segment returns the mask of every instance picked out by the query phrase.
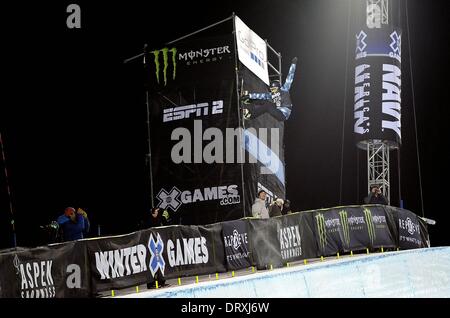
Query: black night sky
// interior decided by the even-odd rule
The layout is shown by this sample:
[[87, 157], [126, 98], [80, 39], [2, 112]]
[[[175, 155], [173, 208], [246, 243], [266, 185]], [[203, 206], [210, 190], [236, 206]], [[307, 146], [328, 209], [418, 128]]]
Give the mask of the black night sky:
[[[81, 6], [82, 28], [69, 30], [66, 26], [66, 6], [72, 2], [23, 4], [3, 7], [2, 72], [4, 90], [0, 110], [0, 127], [3, 139], [17, 230], [18, 246], [33, 246], [45, 243], [39, 233], [39, 226], [57, 218], [66, 206], [84, 207], [89, 214], [95, 230], [97, 224], [103, 225], [104, 234], [119, 234], [134, 230], [137, 219], [150, 207], [148, 177], [145, 163], [146, 147], [146, 112], [140, 63], [123, 64], [123, 60], [141, 52], [144, 42], [155, 47], [230, 16], [234, 12], [250, 27], [283, 54], [283, 71], [285, 75], [292, 56], [300, 59], [291, 91], [294, 107], [286, 129], [287, 195], [296, 211], [360, 203], [366, 194], [365, 179], [366, 174], [365, 153], [359, 150], [359, 162], [353, 136], [353, 50], [349, 49], [342, 203], [340, 197], [341, 139], [346, 76], [348, 0], [262, 1], [229, 1], [137, 2], [127, 1], [112, 2], [73, 1]], [[436, 220], [438, 224], [430, 229], [432, 245], [450, 245], [446, 223], [450, 220], [446, 200], [448, 193], [448, 146], [447, 117], [449, 81], [449, 41], [448, 10], [445, 1], [408, 0], [410, 34], [406, 30], [405, 0], [399, 0], [402, 13], [402, 109], [401, 192], [406, 208], [421, 215], [409, 58], [412, 62], [424, 201], [425, 216]], [[6, 184], [1, 161], [0, 186], [0, 248], [11, 247], [9, 203], [6, 193]], [[392, 202], [398, 206], [398, 176], [392, 164]], [[407, 47], [410, 35], [411, 52]], [[354, 43], [351, 32], [350, 45]]]

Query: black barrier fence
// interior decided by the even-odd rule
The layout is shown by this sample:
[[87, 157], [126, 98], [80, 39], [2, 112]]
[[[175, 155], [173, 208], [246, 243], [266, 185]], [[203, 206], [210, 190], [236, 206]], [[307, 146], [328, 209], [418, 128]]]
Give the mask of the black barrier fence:
[[247, 218], [202, 226], [170, 226], [148, 229], [124, 235], [82, 240], [33, 248], [18, 248], [0, 251], [0, 297], [21, 298], [88, 297], [106, 290], [130, 287], [153, 282], [157, 272], [166, 279], [180, 277], [215, 273], [246, 268], [253, 266], [262, 269], [269, 267], [279, 267], [291, 262], [352, 251], [383, 248], [413, 249], [429, 246], [428, 232], [424, 220], [407, 210], [388, 206], [372, 205], [348, 206], [294, 213], [269, 219]]

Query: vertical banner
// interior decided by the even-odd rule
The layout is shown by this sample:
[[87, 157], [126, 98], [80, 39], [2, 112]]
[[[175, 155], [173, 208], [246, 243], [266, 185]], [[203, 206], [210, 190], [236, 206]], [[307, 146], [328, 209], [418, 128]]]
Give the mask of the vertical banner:
[[228, 270], [234, 270], [251, 267], [252, 263], [251, 258], [252, 256], [250, 252], [249, 243], [249, 235], [248, 231], [247, 220], [238, 220], [234, 221], [222, 222], [222, 234], [224, 243], [226, 260], [226, 266]]
[[401, 30], [398, 26], [398, 4], [393, 1], [380, 1], [370, 0], [359, 2], [355, 10], [355, 38], [356, 42], [355, 53], [355, 78], [354, 101], [354, 130], [358, 147], [365, 149], [368, 140], [381, 140], [385, 142], [391, 147], [396, 148], [401, 144], [401, 39], [402, 35]]
[[296, 213], [274, 218], [279, 220], [277, 229], [280, 253], [283, 264], [309, 258], [315, 258], [317, 255], [317, 247], [312, 230], [311, 214], [307, 213]]
[[235, 56], [233, 38], [232, 34], [218, 37], [179, 41], [172, 47], [150, 51], [149, 84], [150, 88], [151, 138], [152, 163], [155, 201], [160, 208], [169, 210], [173, 224], [206, 224], [243, 217], [242, 201], [243, 197], [241, 164], [237, 162], [238, 139], [240, 135], [236, 129], [239, 125], [236, 97]]
[[59, 244], [0, 254], [0, 298], [49, 298], [88, 297], [91, 295], [90, 274], [85, 248], [82, 242], [68, 242], [70, 243]]
[[269, 86], [269, 79], [267, 57], [267, 47], [266, 42], [248, 27], [239, 17], [235, 16], [236, 38], [238, 55], [240, 62], [246, 66], [251, 71], [260, 79]]

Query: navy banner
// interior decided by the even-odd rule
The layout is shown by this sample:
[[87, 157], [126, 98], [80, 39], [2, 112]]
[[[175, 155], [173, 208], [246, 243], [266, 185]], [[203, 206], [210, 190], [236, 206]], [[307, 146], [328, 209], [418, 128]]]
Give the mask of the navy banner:
[[366, 149], [369, 140], [381, 140], [393, 148], [397, 148], [401, 143], [401, 43], [402, 33], [399, 27], [399, 4], [395, 1], [361, 1], [355, 4], [353, 18], [356, 44], [355, 49], [355, 79], [353, 112], [354, 110], [354, 131], [358, 148]]

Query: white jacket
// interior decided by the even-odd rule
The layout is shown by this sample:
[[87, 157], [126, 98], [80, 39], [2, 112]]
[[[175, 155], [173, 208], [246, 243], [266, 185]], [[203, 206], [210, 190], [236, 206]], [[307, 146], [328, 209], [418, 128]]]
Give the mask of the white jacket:
[[265, 201], [259, 198], [256, 198], [254, 203], [252, 206], [252, 215], [253, 217], [262, 218], [269, 218], [269, 213], [267, 208], [266, 207]]

